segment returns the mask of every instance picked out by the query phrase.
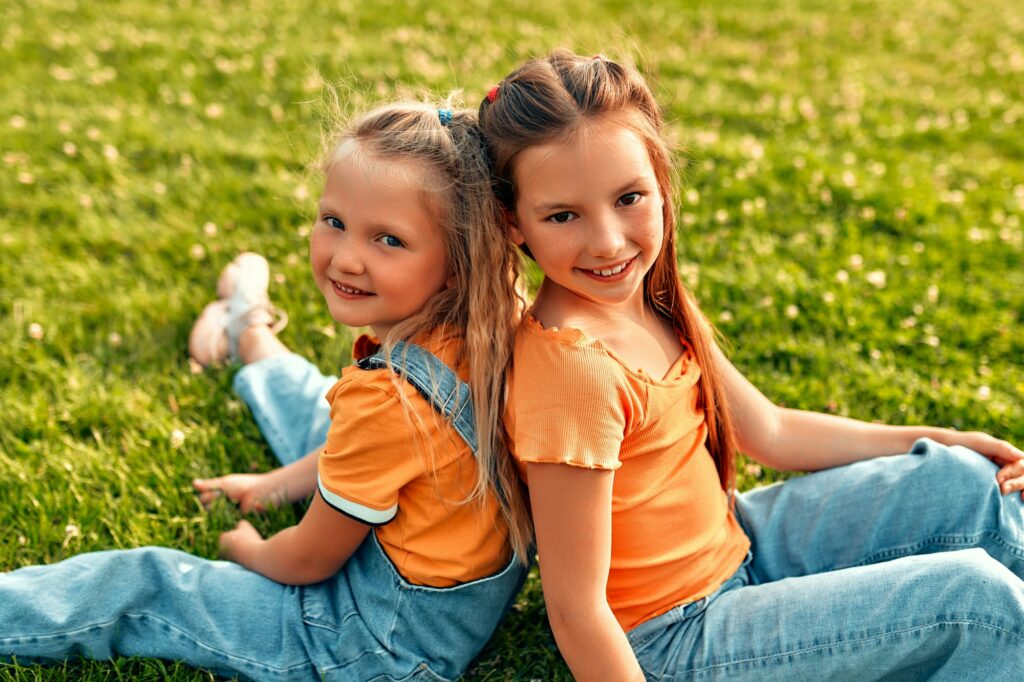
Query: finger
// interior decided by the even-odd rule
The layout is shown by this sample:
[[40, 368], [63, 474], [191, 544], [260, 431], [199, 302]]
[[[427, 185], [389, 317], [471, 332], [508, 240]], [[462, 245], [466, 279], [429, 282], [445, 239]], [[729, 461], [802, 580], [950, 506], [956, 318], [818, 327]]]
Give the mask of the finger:
[[1010, 479], [1024, 475], [1024, 462], [1018, 461], [1001, 466], [996, 475], [997, 482], [1001, 484]]
[[225, 558], [230, 558], [231, 552], [230, 553], [234, 531], [226, 531], [221, 533], [218, 539], [218, 546], [220, 555]]
[[1006, 463], [1019, 462], [1024, 459], [1024, 453], [1006, 440], [997, 440], [992, 454], [1002, 463]]
[[213, 502], [216, 498], [220, 496], [220, 491], [214, 490], [212, 491], [205, 491], [199, 494], [198, 497], [200, 502], [204, 508], [208, 508]]
[[1013, 492], [1024, 491], [1024, 476], [1016, 476], [1018, 477], [1011, 478], [1001, 483], [1000, 488], [1002, 494], [1008, 494]]
[[200, 478], [193, 479], [192, 484], [195, 489], [201, 491], [209, 490], [221, 487], [221, 477], [206, 479], [198, 479]]

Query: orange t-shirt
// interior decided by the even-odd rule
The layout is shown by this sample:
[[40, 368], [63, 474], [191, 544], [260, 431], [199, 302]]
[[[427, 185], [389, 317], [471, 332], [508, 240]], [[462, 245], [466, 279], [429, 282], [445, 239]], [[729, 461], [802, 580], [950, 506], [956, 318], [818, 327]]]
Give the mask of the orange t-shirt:
[[545, 329], [531, 316], [526, 316], [517, 336], [506, 423], [514, 454], [525, 477], [526, 463], [558, 463], [585, 468], [614, 470], [611, 529], [611, 557], [606, 599], [623, 630], [627, 630], [678, 605], [693, 601], [713, 592], [733, 574], [743, 560], [751, 544], [730, 510], [714, 462], [705, 446], [706, 428], [703, 410], [696, 403], [700, 370], [688, 347], [662, 380], [627, 368], [607, 347], [576, 329]]
[[[476, 460], [470, 448], [411, 384], [399, 378], [396, 386], [389, 369], [366, 370], [350, 365], [326, 396], [331, 405], [331, 426], [318, 465], [318, 490], [330, 507], [372, 526], [383, 549], [401, 574], [411, 583], [443, 588], [494, 574], [506, 565], [512, 553], [507, 542], [508, 532], [493, 494], [482, 502], [461, 503], [474, 488], [477, 473]], [[426, 343], [424, 347], [454, 369], [461, 380], [468, 380], [465, 366], [453, 367], [462, 341], [450, 338]], [[361, 357], [371, 354], [377, 347], [363, 338], [356, 342], [355, 353]], [[401, 390], [412, 409], [408, 416], [398, 396]]]

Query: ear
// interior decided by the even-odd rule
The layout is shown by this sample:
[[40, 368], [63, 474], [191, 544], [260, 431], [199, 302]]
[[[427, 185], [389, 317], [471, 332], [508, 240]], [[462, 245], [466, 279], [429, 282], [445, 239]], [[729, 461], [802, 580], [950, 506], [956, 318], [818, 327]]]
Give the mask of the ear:
[[514, 212], [502, 207], [502, 213], [507, 227], [509, 238], [518, 246], [522, 246], [525, 242], [525, 238], [518, 225], [518, 221]]

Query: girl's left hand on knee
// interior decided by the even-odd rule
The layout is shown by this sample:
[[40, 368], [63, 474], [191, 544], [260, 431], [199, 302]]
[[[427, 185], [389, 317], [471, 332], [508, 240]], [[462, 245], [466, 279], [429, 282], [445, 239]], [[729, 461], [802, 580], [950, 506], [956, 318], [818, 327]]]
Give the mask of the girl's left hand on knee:
[[1024, 460], [1024, 452], [1005, 440], [996, 438], [984, 432], [977, 431], [963, 432], [949, 429], [945, 431], [943, 437], [935, 439], [948, 446], [963, 446], [971, 449], [1001, 466]]
[[[1024, 460], [1019, 460], [1002, 466], [996, 475], [996, 478], [1001, 490], [1002, 494], [1008, 494], [1013, 492], [1024, 491]], [[1024, 498], [1024, 492], [1022, 492], [1022, 498]]]
[[946, 445], [961, 445], [969, 448], [988, 458], [1001, 467], [996, 475], [996, 479], [1002, 493], [1006, 494], [1024, 491], [1024, 453], [1008, 441], [996, 438], [984, 432], [960, 432], [952, 431]]

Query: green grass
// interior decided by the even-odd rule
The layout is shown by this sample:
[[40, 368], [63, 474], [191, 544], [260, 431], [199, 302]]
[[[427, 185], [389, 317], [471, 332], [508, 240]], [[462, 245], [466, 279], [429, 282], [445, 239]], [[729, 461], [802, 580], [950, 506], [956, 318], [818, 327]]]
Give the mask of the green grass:
[[[318, 148], [320, 81], [343, 82], [346, 105], [358, 110], [377, 100], [461, 88], [471, 106], [517, 61], [557, 46], [638, 57], [655, 80], [683, 166], [680, 258], [686, 278], [731, 343], [733, 361], [773, 400], [793, 406], [900, 424], [925, 423], [982, 429], [1024, 443], [1024, 267], [1024, 10], [1009, 0], [732, 2], [485, 2], [468, 12], [461, 3], [413, 2], [394, 6], [351, 2], [155, 3], [14, 0], [0, 7], [0, 352], [0, 570], [53, 561], [87, 550], [160, 544], [214, 557], [217, 535], [237, 518], [230, 508], [204, 514], [188, 488], [192, 476], [269, 467], [271, 458], [246, 410], [231, 394], [229, 369], [191, 375], [184, 350], [190, 324], [212, 293], [217, 271], [243, 248], [268, 254], [275, 276], [270, 295], [292, 316], [284, 341], [332, 372], [347, 362], [352, 335], [332, 323], [306, 270], [306, 229], [317, 188], [306, 168]], [[570, 679], [554, 648], [535, 576], [467, 680]], [[51, 667], [0, 666], [3, 679], [205, 679], [210, 676], [170, 662], [124, 660]], [[742, 488], [777, 479], [778, 473], [741, 464]], [[264, 531], [295, 521], [291, 509], [260, 522]], [[175, 429], [186, 435], [179, 447], [170, 442]]]

